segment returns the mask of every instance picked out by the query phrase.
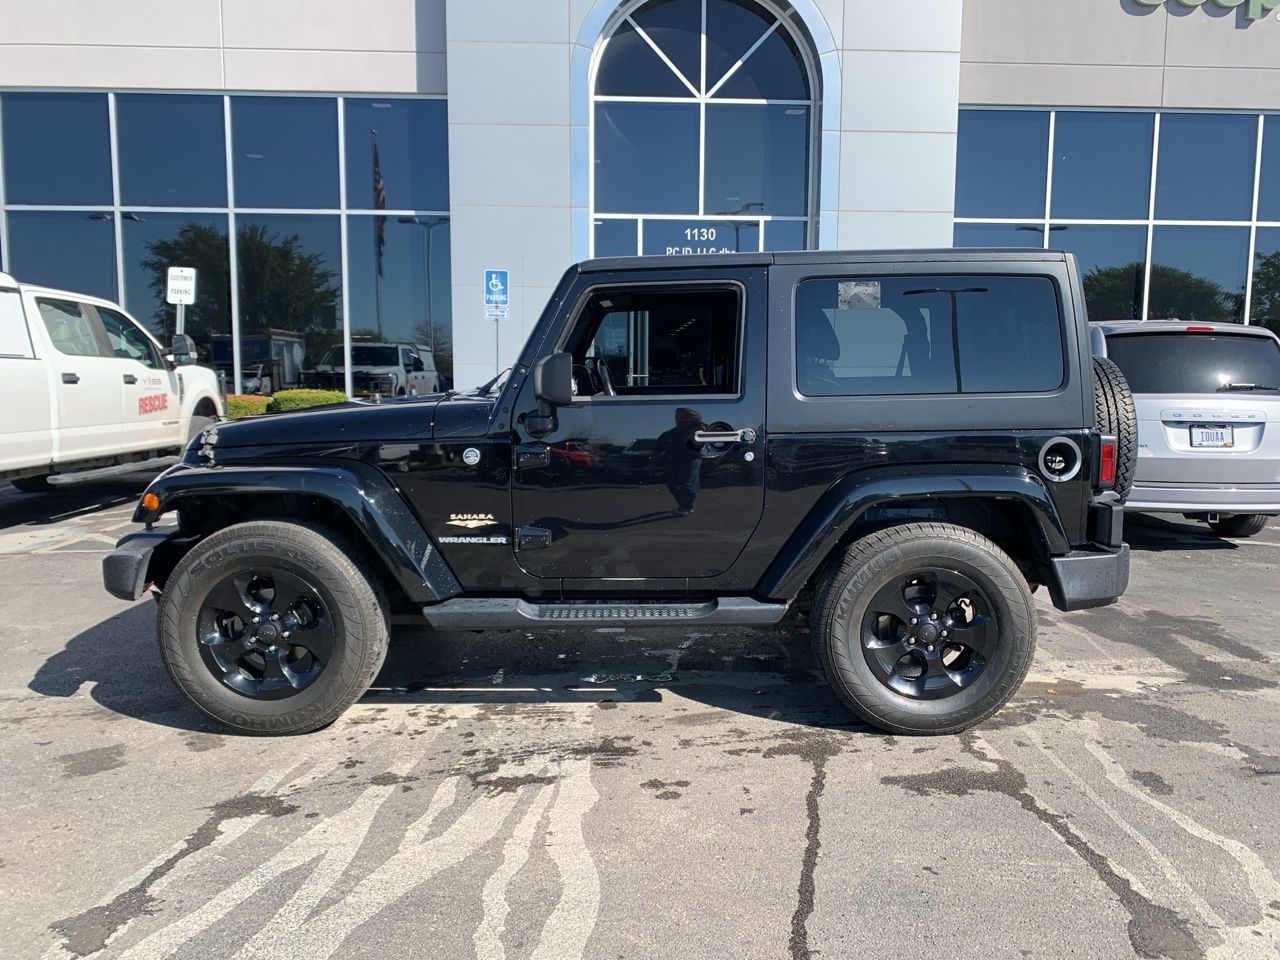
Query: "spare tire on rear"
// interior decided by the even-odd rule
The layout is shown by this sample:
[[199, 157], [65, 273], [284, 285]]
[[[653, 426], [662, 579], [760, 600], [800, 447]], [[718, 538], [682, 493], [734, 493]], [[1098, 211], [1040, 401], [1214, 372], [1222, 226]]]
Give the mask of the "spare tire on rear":
[[1138, 452], [1138, 424], [1131, 390], [1123, 373], [1115, 363], [1107, 358], [1094, 356], [1093, 363], [1095, 425], [1099, 433], [1117, 437], [1118, 451], [1115, 490], [1123, 498], [1127, 498], [1132, 488], [1136, 469]]

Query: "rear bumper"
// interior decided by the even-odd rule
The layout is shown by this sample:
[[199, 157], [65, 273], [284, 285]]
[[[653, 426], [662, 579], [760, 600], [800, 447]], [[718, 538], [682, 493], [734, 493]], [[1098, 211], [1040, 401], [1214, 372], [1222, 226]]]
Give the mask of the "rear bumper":
[[1128, 584], [1130, 560], [1129, 545], [1122, 544], [1116, 549], [1076, 550], [1064, 556], [1051, 557], [1053, 575], [1048, 585], [1053, 603], [1058, 609], [1066, 611], [1086, 609], [1114, 603], [1124, 592]]
[[162, 567], [166, 575], [181, 554], [183, 545], [190, 541], [176, 541], [174, 527], [161, 531], [149, 531], [132, 534], [118, 541], [115, 549], [104, 558], [102, 563], [104, 588], [112, 595], [123, 600], [136, 600], [143, 596], [154, 579], [153, 560], [163, 560], [156, 567]]
[[1132, 512], [1176, 513], [1197, 512], [1236, 513], [1280, 513], [1280, 484], [1224, 484], [1144, 483], [1136, 482], [1125, 504], [1125, 510]]

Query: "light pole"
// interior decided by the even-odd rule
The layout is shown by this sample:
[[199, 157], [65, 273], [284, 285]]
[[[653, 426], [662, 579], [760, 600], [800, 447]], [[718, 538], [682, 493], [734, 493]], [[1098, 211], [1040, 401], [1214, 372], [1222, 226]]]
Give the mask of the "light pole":
[[932, 295], [943, 295], [949, 298], [951, 309], [951, 334], [953, 361], [955, 366], [957, 385], [957, 392], [962, 391], [961, 372], [958, 331], [958, 294], [984, 293], [989, 292], [989, 288], [981, 287], [973, 287], [952, 289], [932, 287], [904, 291], [904, 296]]
[[[762, 201], [752, 201], [743, 204], [737, 211], [719, 211], [714, 215], [721, 216], [733, 216], [756, 211], [763, 212], [764, 205]], [[749, 221], [745, 223], [737, 221], [729, 221], [728, 224], [734, 229], [735, 235], [734, 252], [740, 252], [740, 230], [742, 226], [756, 225], [763, 233], [763, 224], [759, 221]]]
[[426, 241], [424, 251], [424, 285], [429, 331], [430, 346], [434, 364], [436, 347], [434, 315], [432, 300], [431, 268], [432, 262], [432, 240], [434, 228], [448, 221], [448, 217], [438, 215], [418, 216], [398, 217], [398, 223], [416, 225], [424, 228], [426, 232]]

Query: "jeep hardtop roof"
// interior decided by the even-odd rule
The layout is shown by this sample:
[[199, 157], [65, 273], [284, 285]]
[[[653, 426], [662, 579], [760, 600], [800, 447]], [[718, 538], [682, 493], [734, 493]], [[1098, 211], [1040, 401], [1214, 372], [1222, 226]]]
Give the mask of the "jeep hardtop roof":
[[751, 266], [821, 264], [930, 263], [940, 262], [979, 263], [995, 260], [1026, 262], [1061, 262], [1071, 255], [1062, 251], [1020, 248], [939, 248], [924, 249], [861, 251], [818, 250], [713, 254], [699, 254], [684, 256], [641, 256], [597, 258], [581, 262], [576, 269], [583, 273], [605, 271], [686, 268], [714, 266]]

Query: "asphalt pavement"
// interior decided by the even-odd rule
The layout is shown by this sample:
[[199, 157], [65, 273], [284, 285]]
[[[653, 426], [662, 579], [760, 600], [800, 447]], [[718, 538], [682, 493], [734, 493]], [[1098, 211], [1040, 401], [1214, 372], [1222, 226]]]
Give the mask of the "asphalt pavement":
[[1062, 615], [1041, 598], [1039, 646], [1031, 677], [1012, 703], [980, 729], [959, 737], [897, 739], [858, 725], [819, 680], [805, 635], [612, 629], [442, 634], [400, 625], [376, 688], [331, 728], [297, 739], [226, 737], [188, 706], [168, 681], [156, 653], [153, 602], [120, 603], [101, 590], [99, 561], [128, 523], [140, 482], [120, 481], [38, 495], [0, 491], [0, 746], [4, 763], [0, 828], [0, 953], [7, 957], [248, 958], [838, 958], [1275, 957], [1280, 955], [1280, 526], [1241, 543], [1217, 539], [1202, 525], [1164, 519], [1129, 520], [1133, 580], [1119, 605]]

